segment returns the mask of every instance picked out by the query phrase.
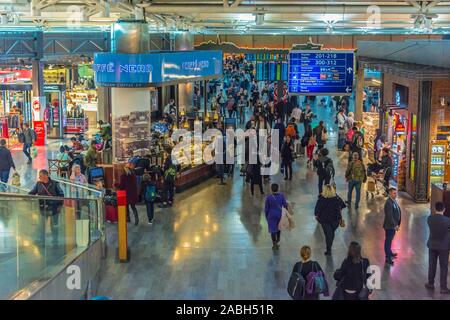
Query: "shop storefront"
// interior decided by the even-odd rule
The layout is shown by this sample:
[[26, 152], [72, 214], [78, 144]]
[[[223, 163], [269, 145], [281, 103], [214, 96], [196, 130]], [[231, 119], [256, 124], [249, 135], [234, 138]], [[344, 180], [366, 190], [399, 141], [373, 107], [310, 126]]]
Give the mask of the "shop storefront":
[[[157, 88], [166, 86], [190, 83], [218, 78], [222, 75], [222, 53], [217, 51], [186, 51], [148, 54], [96, 54], [94, 68], [96, 85], [101, 86], [111, 87], [113, 139], [113, 163], [115, 176], [120, 173], [120, 169], [131, 156], [150, 156], [152, 165], [161, 165], [174, 145], [181, 141], [172, 141], [170, 134], [172, 129], [179, 128], [192, 128], [196, 121], [204, 124], [196, 112], [186, 112], [186, 106], [177, 108], [174, 126], [162, 121], [151, 124], [151, 113], [155, 112], [157, 98]], [[210, 176], [214, 172], [214, 167], [203, 163], [197, 164], [182, 164], [176, 182], [177, 191]], [[198, 151], [192, 146], [183, 151], [187, 157], [192, 158], [193, 154]], [[206, 147], [206, 141], [200, 148]], [[212, 114], [207, 117], [215, 118]]]
[[44, 86], [44, 91], [46, 106], [44, 113], [44, 117], [46, 125], [47, 131], [47, 138], [53, 138], [58, 139], [63, 138], [64, 134], [64, 129], [66, 126], [66, 88], [65, 84], [49, 84]]
[[443, 183], [450, 183], [450, 80], [437, 80], [421, 81], [419, 75], [417, 80], [409, 78], [404, 78], [396, 74], [384, 73], [383, 95], [385, 104], [384, 109], [380, 112], [383, 122], [382, 131], [391, 147], [393, 163], [393, 183], [399, 190], [406, 191], [418, 202], [430, 200], [433, 183], [441, 187]]

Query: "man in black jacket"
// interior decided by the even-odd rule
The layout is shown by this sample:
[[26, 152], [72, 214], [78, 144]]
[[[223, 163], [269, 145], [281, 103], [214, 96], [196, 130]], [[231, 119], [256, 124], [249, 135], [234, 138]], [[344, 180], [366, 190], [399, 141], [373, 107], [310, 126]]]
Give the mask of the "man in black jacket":
[[386, 263], [393, 266], [393, 259], [397, 257], [397, 253], [393, 253], [391, 249], [392, 242], [394, 238], [395, 233], [399, 231], [401, 220], [401, 210], [396, 200], [397, 196], [397, 189], [392, 187], [393, 188], [389, 188], [389, 197], [386, 202], [384, 208], [385, 217], [383, 227], [385, 231], [385, 240], [384, 247], [386, 258]]
[[319, 149], [319, 153], [317, 163], [317, 173], [319, 180], [318, 178], [319, 197], [322, 193], [322, 190], [324, 183], [325, 185], [330, 184], [331, 178], [335, 176], [335, 171], [332, 159], [328, 157], [329, 152], [327, 148]]
[[0, 181], [4, 183], [7, 183], [9, 179], [10, 170], [12, 167], [15, 171], [15, 165], [12, 158], [11, 153], [6, 146], [6, 140], [2, 139], [0, 141]]
[[[51, 228], [53, 240], [53, 243], [56, 244], [58, 239], [58, 234], [57, 230], [59, 217], [59, 210], [63, 204], [63, 200], [57, 200], [53, 199], [45, 200], [39, 200], [39, 205], [42, 217], [41, 222], [41, 242], [44, 242], [45, 238], [45, 227], [47, 219], [50, 215], [51, 219]], [[47, 170], [39, 170], [39, 181], [35, 185], [31, 191], [29, 191], [29, 195], [36, 195], [50, 197], [64, 197], [64, 193], [60, 187], [59, 183], [51, 179]]]
[[439, 258], [440, 270], [440, 284], [441, 294], [450, 294], [450, 291], [447, 286], [448, 265], [450, 245], [450, 218], [443, 215], [444, 211], [446, 210], [445, 205], [441, 202], [437, 202], [435, 205], [435, 213], [428, 217], [427, 221], [430, 231], [430, 233], [427, 245], [429, 249], [429, 258], [428, 281], [424, 286], [428, 289], [434, 290], [434, 283], [437, 267], [437, 262]]

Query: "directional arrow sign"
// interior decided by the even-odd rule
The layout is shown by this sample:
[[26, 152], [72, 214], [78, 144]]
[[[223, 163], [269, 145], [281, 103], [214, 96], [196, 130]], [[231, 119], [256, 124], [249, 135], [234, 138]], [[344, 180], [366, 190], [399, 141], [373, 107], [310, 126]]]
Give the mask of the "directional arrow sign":
[[353, 69], [354, 68], [350, 67], [348, 68], [347, 69], [347, 70], [349, 74], [352, 73]]
[[347, 87], [346, 90], [347, 93], [351, 92], [353, 90], [349, 87]]

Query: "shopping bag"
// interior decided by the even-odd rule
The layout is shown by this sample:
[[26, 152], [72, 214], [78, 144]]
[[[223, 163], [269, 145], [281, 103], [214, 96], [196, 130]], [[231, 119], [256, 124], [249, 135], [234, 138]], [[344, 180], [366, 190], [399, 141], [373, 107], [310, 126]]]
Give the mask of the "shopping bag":
[[280, 231], [289, 231], [295, 228], [295, 223], [293, 217], [286, 208], [283, 207], [282, 209], [282, 213], [281, 218], [279, 223], [278, 228]]
[[31, 147], [30, 150], [30, 154], [31, 158], [36, 158], [37, 156], [37, 147]]
[[88, 246], [89, 242], [89, 219], [84, 219], [80, 220], [76, 220], [76, 241], [77, 247], [84, 247]]

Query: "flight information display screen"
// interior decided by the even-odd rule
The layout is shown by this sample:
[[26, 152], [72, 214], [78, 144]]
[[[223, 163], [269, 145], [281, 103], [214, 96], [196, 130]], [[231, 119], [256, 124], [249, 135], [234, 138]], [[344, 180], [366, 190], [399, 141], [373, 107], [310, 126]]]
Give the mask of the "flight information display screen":
[[256, 64], [256, 77], [255, 75], [257, 81], [288, 81], [288, 63], [281, 61], [257, 61]]
[[323, 95], [351, 95], [353, 91], [354, 63], [354, 50], [296, 50], [289, 53], [288, 88], [290, 94], [307, 95], [312, 95], [316, 94]]

